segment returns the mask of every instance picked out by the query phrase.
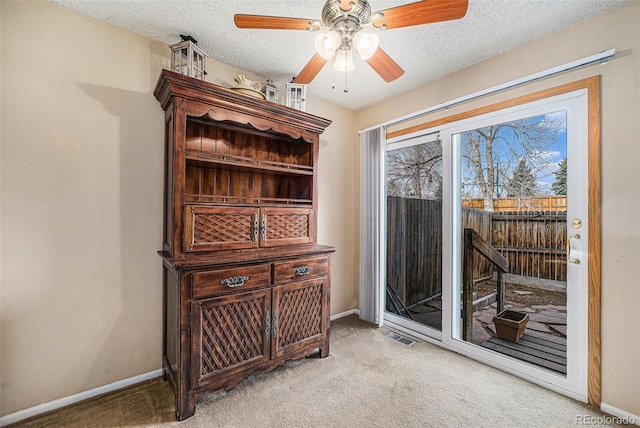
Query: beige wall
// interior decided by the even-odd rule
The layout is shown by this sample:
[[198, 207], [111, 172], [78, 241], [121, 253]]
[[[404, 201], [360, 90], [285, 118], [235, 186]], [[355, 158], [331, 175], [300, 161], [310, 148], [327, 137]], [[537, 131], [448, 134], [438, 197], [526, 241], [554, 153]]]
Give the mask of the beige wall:
[[628, 5], [566, 29], [528, 45], [444, 78], [411, 92], [357, 112], [357, 128], [361, 129], [468, 94], [612, 48], [620, 52], [617, 58], [602, 66], [596, 65], [547, 79], [426, 117], [422, 121], [446, 116], [490, 103], [600, 74], [602, 78], [602, 239], [602, 399], [604, 403], [640, 416], [640, 309], [640, 224], [637, 219], [640, 208], [640, 145], [638, 141], [640, 130], [640, 1], [635, 1]]
[[161, 229], [162, 195], [162, 110], [149, 92], [161, 68], [165, 48], [158, 44], [48, 3], [2, 2], [2, 203], [1, 212], [2, 234], [1, 309], [2, 413], [5, 414], [157, 369], [161, 350], [161, 275], [155, 249], [161, 247], [161, 239], [156, 232]]
[[[169, 50], [166, 45], [93, 19], [49, 2], [1, 2], [1, 131], [0, 196], [1, 263], [0, 314], [0, 414], [4, 415], [161, 368], [162, 298], [161, 261], [156, 252], [162, 245], [162, 209], [163, 113], [152, 92], [161, 69], [168, 64]], [[354, 308], [355, 243], [352, 213], [357, 204], [351, 191], [356, 178], [350, 167], [354, 161], [355, 113], [311, 98], [307, 111], [335, 121], [321, 138], [319, 242], [339, 247], [333, 262], [332, 314]], [[211, 60], [209, 81], [230, 87], [238, 70]]]
[[[161, 68], [169, 62], [167, 46], [47, 2], [0, 2], [0, 7], [0, 124], [0, 256], [0, 414], [4, 415], [160, 368], [161, 345], [161, 270], [156, 250], [161, 247], [162, 151], [162, 112], [151, 92]], [[633, 51], [603, 66], [583, 69], [466, 105], [465, 109], [600, 73], [603, 77], [603, 267], [602, 294], [603, 402], [629, 412], [640, 415], [640, 348], [640, 286], [640, 227], [633, 215], [640, 210], [640, 128], [640, 89], [639, 32], [640, 2], [636, 2], [363, 111], [356, 113], [310, 98], [307, 111], [334, 120], [321, 139], [319, 241], [339, 248], [333, 259], [332, 314], [357, 307], [358, 151], [356, 130], [469, 93], [613, 47]], [[239, 70], [211, 61], [209, 81], [229, 86]], [[462, 109], [458, 108], [431, 117], [447, 115]]]
[[321, 100], [312, 98], [307, 104], [307, 111], [332, 120], [332, 124], [320, 137], [320, 151], [318, 189], [319, 196], [318, 241], [323, 244], [334, 246], [337, 250], [331, 260], [331, 313], [336, 314], [356, 308], [358, 304], [358, 235], [359, 225], [357, 215], [359, 203], [353, 191], [360, 181], [352, 166], [357, 161], [358, 151], [354, 112], [331, 104]]

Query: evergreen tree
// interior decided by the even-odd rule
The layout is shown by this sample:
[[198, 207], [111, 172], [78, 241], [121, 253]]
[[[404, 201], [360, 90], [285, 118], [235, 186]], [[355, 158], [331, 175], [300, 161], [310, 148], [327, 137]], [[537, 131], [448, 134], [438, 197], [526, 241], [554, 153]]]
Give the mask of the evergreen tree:
[[531, 169], [526, 163], [525, 159], [520, 159], [518, 166], [514, 169], [512, 177], [507, 186], [507, 196], [520, 199], [525, 199], [534, 196], [536, 193], [537, 187], [536, 182], [536, 178]]
[[567, 159], [565, 156], [562, 161], [559, 163], [558, 168], [554, 173], [556, 179], [552, 185], [552, 189], [555, 195], [567, 195]]

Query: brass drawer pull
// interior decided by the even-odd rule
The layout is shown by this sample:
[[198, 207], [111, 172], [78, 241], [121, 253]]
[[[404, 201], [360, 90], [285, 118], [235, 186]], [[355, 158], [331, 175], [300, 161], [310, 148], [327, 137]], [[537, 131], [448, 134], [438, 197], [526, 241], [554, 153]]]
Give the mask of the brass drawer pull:
[[234, 276], [236, 277], [232, 277], [224, 279], [220, 281], [221, 284], [226, 285], [231, 288], [235, 288], [244, 285], [245, 281], [247, 281], [251, 278], [248, 276]]
[[307, 275], [311, 272], [312, 268], [313, 267], [307, 266], [300, 266], [302, 267], [297, 267], [293, 269], [293, 272], [298, 276], [303, 276]]

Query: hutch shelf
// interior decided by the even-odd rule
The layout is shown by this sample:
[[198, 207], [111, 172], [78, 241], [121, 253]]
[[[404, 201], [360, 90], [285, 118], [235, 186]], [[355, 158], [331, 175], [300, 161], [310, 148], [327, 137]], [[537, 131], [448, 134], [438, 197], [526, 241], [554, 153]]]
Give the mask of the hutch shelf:
[[228, 390], [250, 375], [268, 371], [290, 359], [299, 359], [318, 351], [321, 358], [329, 354], [330, 257], [335, 248], [317, 244], [317, 168], [319, 136], [331, 121], [303, 112], [236, 92], [164, 69], [159, 78], [154, 93], [165, 112], [165, 182], [163, 263], [164, 317], [163, 367], [165, 376], [175, 393], [177, 420], [183, 420], [193, 415], [197, 398], [204, 393]]

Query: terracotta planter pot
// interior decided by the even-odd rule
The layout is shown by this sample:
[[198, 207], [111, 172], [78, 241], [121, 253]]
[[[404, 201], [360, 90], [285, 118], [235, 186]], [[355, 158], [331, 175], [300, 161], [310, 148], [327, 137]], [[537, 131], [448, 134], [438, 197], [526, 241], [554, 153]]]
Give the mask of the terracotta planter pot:
[[492, 318], [496, 328], [496, 335], [500, 338], [516, 342], [524, 333], [527, 324], [529, 320], [529, 314], [508, 310], [504, 310]]

